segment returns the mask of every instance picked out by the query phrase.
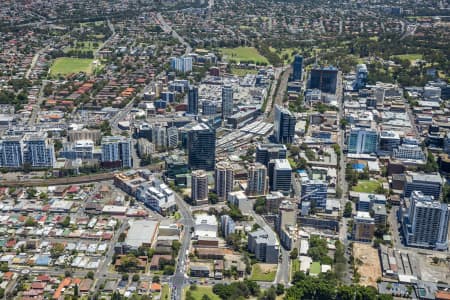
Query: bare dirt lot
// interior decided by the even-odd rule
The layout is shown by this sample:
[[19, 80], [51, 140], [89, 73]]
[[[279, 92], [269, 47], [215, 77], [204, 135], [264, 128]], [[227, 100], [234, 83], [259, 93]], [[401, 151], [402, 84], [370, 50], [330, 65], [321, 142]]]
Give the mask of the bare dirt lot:
[[378, 254], [377, 250], [369, 244], [355, 243], [353, 245], [353, 253], [356, 263], [358, 267], [358, 272], [361, 276], [360, 280], [360, 284], [364, 286], [370, 286], [377, 287], [377, 279], [382, 276], [381, 268]]
[[447, 260], [446, 255], [426, 255], [428, 256], [421, 255], [418, 262], [420, 266], [421, 279], [427, 281], [435, 282], [440, 281], [450, 283], [450, 264]]

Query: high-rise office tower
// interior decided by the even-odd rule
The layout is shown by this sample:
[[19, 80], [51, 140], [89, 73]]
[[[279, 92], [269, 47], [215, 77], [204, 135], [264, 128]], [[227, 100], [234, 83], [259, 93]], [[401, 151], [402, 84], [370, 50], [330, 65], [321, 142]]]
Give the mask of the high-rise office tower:
[[434, 200], [433, 196], [428, 196], [419, 191], [413, 191], [411, 195], [409, 208], [403, 212], [403, 228], [406, 244], [409, 246], [430, 248], [434, 248], [440, 250], [444, 250], [448, 249], [448, 230], [450, 214], [450, 205]]
[[213, 115], [217, 114], [217, 104], [214, 102], [210, 100], [204, 100], [202, 103], [202, 115]]
[[209, 191], [208, 186], [208, 177], [205, 171], [203, 170], [196, 170], [192, 172], [191, 177], [191, 198], [193, 202], [194, 205], [199, 205], [208, 204], [208, 195]]
[[227, 162], [220, 162], [216, 164], [215, 177], [215, 187], [216, 193], [219, 199], [219, 200], [223, 201], [227, 199], [228, 194], [233, 191], [234, 177], [234, 172], [233, 168], [231, 164]]
[[265, 195], [268, 190], [268, 175], [266, 166], [262, 164], [257, 162], [249, 166], [248, 170], [248, 174], [247, 195]]
[[258, 144], [256, 150], [256, 162], [257, 162], [261, 163], [267, 167], [269, 166], [269, 161], [273, 159], [286, 159], [287, 157], [287, 149], [285, 145], [281, 144]]
[[274, 134], [276, 142], [281, 143], [289, 143], [287, 144], [293, 143], [294, 139], [295, 133], [296, 120], [294, 116], [289, 110], [278, 105], [275, 105], [275, 115]]
[[335, 94], [337, 87], [337, 82], [338, 70], [333, 67], [327, 67], [319, 68], [321, 67], [316, 67], [311, 70], [310, 77], [310, 82], [309, 89], [320, 89], [322, 92], [327, 93]]
[[299, 81], [303, 78], [302, 77], [303, 57], [297, 54], [297, 55], [294, 56], [294, 60], [292, 64], [293, 71], [292, 76], [292, 80], [295, 81]]
[[199, 110], [198, 87], [194, 86], [190, 86], [188, 92], [188, 103], [187, 112], [188, 114], [197, 115]]
[[114, 167], [128, 168], [132, 167], [131, 146], [131, 139], [121, 136], [104, 136], [101, 142], [102, 154], [101, 158], [103, 163], [109, 166]]
[[202, 169], [207, 171], [211, 171], [215, 169], [215, 155], [216, 141], [215, 130], [203, 123], [199, 123], [193, 127], [188, 133], [187, 140], [188, 162], [191, 169]]
[[359, 128], [355, 128], [350, 131], [348, 138], [348, 153], [361, 154], [367, 154], [376, 153], [378, 148], [378, 134], [376, 130], [371, 130]]
[[272, 187], [272, 191], [279, 191], [285, 194], [289, 194], [291, 188], [292, 174], [292, 169], [287, 159], [276, 159], [271, 161], [271, 165], [273, 162], [273, 175], [271, 179]]
[[224, 121], [227, 117], [232, 115], [233, 113], [233, 90], [232, 86], [230, 86], [226, 85], [222, 87], [222, 118]]

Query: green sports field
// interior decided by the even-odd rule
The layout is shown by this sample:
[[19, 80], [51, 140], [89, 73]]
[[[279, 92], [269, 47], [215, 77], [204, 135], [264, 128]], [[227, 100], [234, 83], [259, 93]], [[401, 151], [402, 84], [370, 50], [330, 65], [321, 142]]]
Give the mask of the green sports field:
[[247, 62], [251, 61], [255, 63], [264, 63], [268, 64], [269, 63], [267, 59], [259, 53], [257, 49], [253, 47], [238, 47], [236, 48], [220, 48], [220, 52], [225, 56], [228, 61], [232, 60], [238, 62]]
[[373, 180], [359, 180], [357, 185], [352, 188], [353, 191], [358, 192], [371, 193], [375, 193], [376, 191], [380, 186], [381, 185], [379, 181]]
[[50, 71], [50, 75], [54, 76], [55, 75], [65, 75], [73, 73], [84, 72], [88, 74], [91, 74], [93, 70], [93, 59], [69, 58], [65, 57], [61, 57], [56, 59], [52, 65]]

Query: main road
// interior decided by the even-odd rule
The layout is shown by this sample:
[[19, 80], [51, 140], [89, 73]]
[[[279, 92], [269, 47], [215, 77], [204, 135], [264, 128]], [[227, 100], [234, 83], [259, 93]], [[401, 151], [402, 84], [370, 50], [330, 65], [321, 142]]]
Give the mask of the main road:
[[183, 235], [182, 242], [177, 261], [175, 273], [171, 280], [172, 294], [172, 299], [182, 299], [183, 290], [184, 286], [188, 283], [188, 277], [186, 274], [187, 269], [186, 267], [187, 253], [189, 249], [191, 238], [191, 229], [194, 225], [194, 222], [190, 208], [186, 203], [179, 195], [175, 193], [175, 198], [180, 212], [182, 217], [180, 221], [183, 225]]
[[[280, 245], [280, 249], [281, 261], [279, 262], [275, 279], [271, 284], [276, 284], [281, 283], [285, 285], [289, 285], [290, 281], [289, 275], [290, 271], [289, 265], [290, 261], [289, 252]], [[253, 206], [253, 202], [250, 200], [246, 200], [241, 207], [242, 213], [251, 215], [254, 221], [270, 235], [276, 240], [278, 241], [277, 235], [274, 231], [266, 222], [263, 218], [254, 211]]]
[[171, 27], [164, 19], [162, 15], [159, 13], [157, 14], [156, 15], [156, 19], [159, 23], [164, 32], [169, 33], [171, 33], [174, 38], [175, 38], [182, 44], [186, 47], [185, 54], [188, 54], [192, 52], [192, 48], [189, 43], [186, 42], [183, 37], [182, 37], [174, 30]]

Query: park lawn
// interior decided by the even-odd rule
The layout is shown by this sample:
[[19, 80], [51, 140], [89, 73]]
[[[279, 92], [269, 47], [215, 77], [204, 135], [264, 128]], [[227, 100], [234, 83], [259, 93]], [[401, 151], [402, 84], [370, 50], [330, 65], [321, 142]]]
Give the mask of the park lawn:
[[[270, 47], [269, 49], [273, 52], [277, 54], [280, 58], [284, 60], [284, 65], [291, 64], [293, 61], [293, 53], [295, 52], [306, 57], [314, 56], [314, 50], [309, 53], [302, 53], [300, 49], [296, 48], [285, 48], [281, 49], [281, 52], [278, 52], [276, 48]], [[319, 48], [314, 49], [319, 53], [322, 50]], [[287, 57], [284, 56], [287, 55]]]
[[300, 262], [298, 258], [291, 260], [292, 264], [291, 262], [291, 273], [293, 276], [296, 272], [300, 271]]
[[248, 74], [257, 74], [258, 71], [255, 69], [244, 69], [236, 68], [232, 67], [231, 69], [231, 73], [234, 75], [240, 76], [244, 76]]
[[267, 58], [261, 55], [256, 48], [252, 47], [239, 47], [235, 48], [220, 48], [220, 52], [225, 56], [227, 60], [233, 60], [237, 62], [246, 61], [252, 61], [255, 63], [262, 63], [269, 64]]
[[310, 267], [310, 270], [309, 271], [311, 275], [316, 275], [320, 274], [321, 270], [321, 267], [320, 262], [313, 262]]
[[91, 25], [95, 25], [98, 26], [103, 24], [105, 22], [103, 21], [97, 21], [93, 22], [83, 22], [79, 23], [80, 25], [80, 27], [94, 27]]
[[423, 59], [423, 55], [421, 54], [404, 54], [400, 55], [396, 55], [392, 56], [395, 57], [402, 59], [409, 60], [411, 62], [418, 60], [422, 60]]
[[169, 286], [168, 284], [164, 284], [162, 285], [161, 298], [159, 299], [164, 300], [168, 300], [170, 297], [170, 291]]
[[252, 30], [253, 29], [254, 31], [254, 27], [246, 26], [247, 25], [242, 25], [238, 27], [242, 30]]
[[65, 75], [73, 73], [84, 72], [91, 75], [93, 68], [93, 59], [75, 58], [60, 57], [55, 60], [52, 65], [50, 71], [50, 75]]
[[[99, 41], [78, 41], [75, 43], [83, 43], [83, 46], [78, 48], [76, 47], [68, 47], [64, 49], [64, 52], [66, 53], [69, 51], [74, 50], [85, 51], [83, 52], [90, 51], [95, 51], [101, 47], [102, 47], [103, 43]], [[94, 43], [97, 43], [97, 46], [95, 47], [94, 48]]]
[[[197, 286], [196, 289], [192, 290], [188, 288], [187, 287], [186, 292], [189, 291], [191, 292], [192, 297], [196, 300], [200, 300], [202, 299], [204, 295], [206, 295], [212, 300], [221, 300], [219, 296], [213, 293], [212, 288], [213, 287], [207, 286]], [[183, 299], [187, 298], [184, 295]]]
[[250, 279], [250, 280], [257, 281], [264, 281], [271, 282], [275, 280], [276, 274], [276, 266], [275, 264], [275, 269], [273, 269], [269, 271], [263, 271], [262, 266], [261, 268], [260, 264], [254, 264], [252, 268], [252, 273]]
[[353, 191], [358, 192], [371, 193], [375, 193], [377, 189], [381, 184], [379, 181], [373, 180], [359, 180], [357, 185], [352, 188]]
[[295, 52], [299, 53], [300, 52], [299, 49], [293, 48], [286, 48], [281, 51], [280, 58], [284, 59], [285, 54], [287, 54], [287, 58], [284, 62], [286, 63], [284, 64], [291, 64], [293, 61], [293, 53]]

